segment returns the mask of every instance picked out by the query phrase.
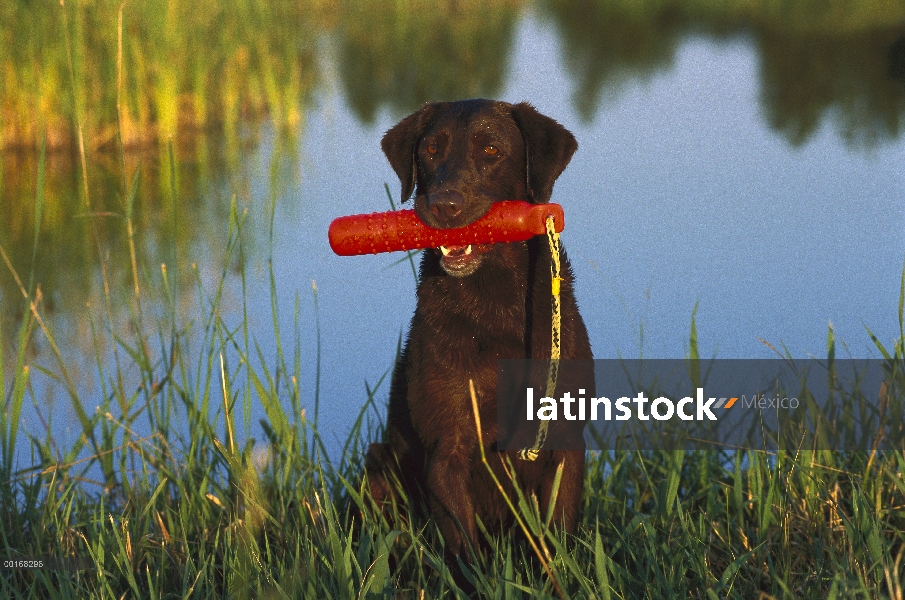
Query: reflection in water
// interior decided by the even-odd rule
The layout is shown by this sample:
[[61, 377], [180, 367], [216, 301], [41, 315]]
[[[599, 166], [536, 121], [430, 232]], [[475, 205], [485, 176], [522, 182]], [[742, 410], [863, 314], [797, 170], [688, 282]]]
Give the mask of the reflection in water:
[[[88, 185], [91, 213], [85, 200], [79, 159], [66, 151], [47, 154], [37, 247], [35, 251], [36, 195], [40, 157], [25, 152], [0, 153], [0, 176], [4, 214], [0, 224], [0, 242], [23, 285], [31, 281], [40, 287], [41, 311], [52, 317], [79, 314], [87, 304], [103, 298], [101, 256], [114, 304], [126, 309], [132, 286], [132, 269], [125, 216], [127, 194], [136, 186], [132, 220], [137, 262], [142, 280], [159, 278], [160, 264], [167, 264], [173, 285], [192, 286], [190, 265], [174, 270], [178, 257], [188, 256], [191, 249], [200, 248], [209, 256], [214, 270], [222, 259], [232, 194], [237, 192], [240, 205], [250, 205], [249, 168], [245, 151], [254, 151], [258, 143], [256, 138], [243, 139], [233, 148], [214, 135], [194, 138], [174, 148], [175, 183], [171, 178], [169, 151], [166, 147], [127, 154], [126, 167], [131, 181], [122, 181], [121, 164], [111, 155], [100, 153], [89, 154]], [[19, 286], [6, 265], [0, 264], [1, 329], [8, 332], [22, 317], [26, 309]], [[279, 144], [273, 157], [276, 166], [294, 158], [283, 154]], [[254, 236], [245, 236], [242, 241], [247, 252], [255, 248], [258, 241]]]
[[703, 10], [698, 4], [678, 2], [622, 2], [548, 0], [540, 4], [553, 21], [565, 48], [567, 65], [577, 85], [573, 101], [584, 119], [592, 119], [602, 95], [615, 96], [626, 80], [649, 76], [670, 67], [680, 42], [688, 35], [703, 35], [717, 39], [745, 34], [759, 51], [761, 67], [761, 95], [764, 112], [772, 128], [783, 134], [792, 145], [802, 144], [830, 117], [848, 144], [860, 147], [898, 138], [905, 123], [905, 96], [888, 66], [891, 44], [905, 29], [905, 4], [893, 9], [883, 2], [867, 3], [847, 12], [840, 2], [787, 4], [775, 8], [769, 4], [715, 3]]
[[346, 96], [357, 117], [366, 123], [371, 123], [380, 107], [387, 104], [394, 113], [408, 113], [427, 101], [496, 96], [501, 89], [518, 14], [518, 2], [511, 0], [463, 0], [458, 2], [388, 3], [378, 9], [370, 3], [355, 3], [345, 12], [336, 32], [340, 46], [339, 66]]
[[678, 11], [678, 5], [651, 2], [631, 3], [615, 3], [593, 0], [574, 2], [567, 0], [548, 0], [541, 3], [542, 10], [553, 22], [563, 46], [567, 66], [575, 82], [573, 102], [581, 116], [587, 120], [593, 119], [602, 95], [612, 99], [627, 81], [637, 78], [648, 78], [658, 71], [667, 69], [671, 66], [676, 50], [688, 28], [687, 18]]
[[889, 64], [889, 76], [905, 84], [905, 33], [890, 46], [888, 54]]
[[869, 147], [878, 143], [898, 139], [905, 124], [905, 96], [901, 83], [891, 78], [887, 61], [888, 50], [899, 31], [872, 31], [849, 35], [802, 35], [792, 36], [770, 31], [761, 32], [757, 37], [761, 60], [761, 98], [770, 126], [796, 145], [802, 144], [830, 117], [838, 130], [848, 145]]
[[229, 136], [240, 120], [267, 112], [278, 127], [297, 128], [317, 77], [314, 47], [327, 12], [319, 0], [276, 1], [248, 0], [226, 3], [215, 0], [145, 0], [136, 3], [92, 2], [32, 2], [25, 0], [4, 0], [0, 5], [0, 135], [0, 149], [13, 147], [38, 148], [44, 135], [51, 149], [76, 146], [75, 121], [81, 122], [86, 147], [116, 149], [118, 129], [125, 147], [146, 147], [187, 132], [222, 127]]

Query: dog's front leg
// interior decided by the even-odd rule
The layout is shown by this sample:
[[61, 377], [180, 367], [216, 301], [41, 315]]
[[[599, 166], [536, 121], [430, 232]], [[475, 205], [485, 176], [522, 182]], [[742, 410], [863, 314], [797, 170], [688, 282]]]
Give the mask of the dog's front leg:
[[473, 465], [469, 457], [462, 456], [459, 452], [445, 448], [438, 448], [428, 462], [427, 483], [429, 491], [432, 514], [445, 540], [447, 549], [454, 555], [460, 555], [468, 543], [475, 547], [477, 542], [477, 532], [474, 505], [472, 494], [470, 476]]
[[[396, 498], [395, 483], [401, 480], [395, 467], [395, 459], [388, 444], [382, 443], [371, 443], [365, 458], [365, 481], [367, 481], [367, 489], [371, 498], [377, 506], [383, 509]], [[360, 492], [364, 489], [360, 484]]]

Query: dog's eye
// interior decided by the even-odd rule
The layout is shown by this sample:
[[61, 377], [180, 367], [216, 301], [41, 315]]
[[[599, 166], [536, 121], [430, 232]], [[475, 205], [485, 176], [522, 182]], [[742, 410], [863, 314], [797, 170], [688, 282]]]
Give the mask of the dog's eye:
[[492, 145], [487, 145], [484, 149], [485, 153], [492, 156], [497, 154], [498, 152], [498, 148]]
[[437, 154], [438, 150], [437, 145], [435, 144], [429, 144], [426, 148], [428, 153], [432, 155], [433, 155]]

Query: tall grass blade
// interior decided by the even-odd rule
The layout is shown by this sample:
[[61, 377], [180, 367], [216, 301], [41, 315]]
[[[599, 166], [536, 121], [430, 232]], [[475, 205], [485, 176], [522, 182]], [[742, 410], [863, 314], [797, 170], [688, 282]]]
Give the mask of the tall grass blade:
[[313, 426], [316, 432], [318, 429], [319, 418], [320, 396], [321, 366], [321, 331], [318, 304], [317, 283], [312, 279], [311, 284], [313, 297], [315, 317], [316, 341], [315, 389], [314, 394], [314, 411]]
[[33, 293], [34, 275], [34, 269], [39, 243], [44, 204], [46, 161], [46, 144], [47, 138], [46, 131], [42, 139], [38, 164], [38, 168], [37, 181], [35, 195], [35, 209], [34, 238], [28, 288], [29, 295]]
[[[414, 261], [413, 256], [418, 254], [419, 252], [407, 251], [404, 258], [399, 260], [395, 264], [407, 259], [410, 264], [416, 286], [418, 283], [418, 273]], [[384, 185], [385, 191], [392, 210], [397, 210], [388, 184], [385, 181]]]
[[701, 369], [698, 342], [698, 336], [696, 328], [696, 315], [698, 308], [698, 302], [696, 302], [692, 312], [689, 341], [689, 351], [688, 355], [689, 373], [693, 387], [700, 387], [702, 383], [701, 376]]
[[[2, 471], [0, 475], [4, 480], [8, 480], [12, 473], [15, 462], [17, 436], [25, 394], [28, 384], [30, 369], [25, 363], [32, 320], [26, 317], [20, 327], [17, 343], [18, 350], [13, 373], [12, 389], [8, 401], [7, 407], [0, 407], [0, 433], [3, 437]], [[5, 394], [5, 385], [2, 372], [0, 375], [0, 394]], [[0, 344], [0, 371], [5, 370], [3, 358], [2, 344]], [[2, 342], [2, 329], [0, 329], [0, 342]], [[3, 486], [4, 492], [8, 490], [7, 486]]]
[[608, 559], [604, 551], [599, 524], [595, 528], [594, 562], [595, 572], [598, 588], [600, 592], [599, 597], [603, 600], [610, 600], [611, 596], [610, 585], [607, 570], [607, 565]]

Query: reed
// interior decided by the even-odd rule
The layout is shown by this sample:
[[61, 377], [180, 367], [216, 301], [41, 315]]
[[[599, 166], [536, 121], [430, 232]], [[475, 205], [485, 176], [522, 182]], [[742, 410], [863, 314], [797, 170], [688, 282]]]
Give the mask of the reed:
[[0, 97], [0, 148], [38, 148], [46, 130], [49, 149], [75, 148], [74, 121], [83, 123], [88, 148], [116, 148], [119, 135], [126, 149], [144, 147], [173, 138], [183, 138], [194, 131], [220, 128], [234, 135], [240, 120], [267, 115], [279, 130], [295, 131], [302, 123], [303, 109], [319, 76], [314, 52], [318, 33], [329, 13], [327, 3], [316, 0], [289, 3], [251, 0], [228, 4], [207, 0], [196, 2], [164, 0], [122, 4], [108, 0], [70, 0], [58, 3], [36, 3], [14, 0], [0, 6], [0, 89], [6, 90]]

